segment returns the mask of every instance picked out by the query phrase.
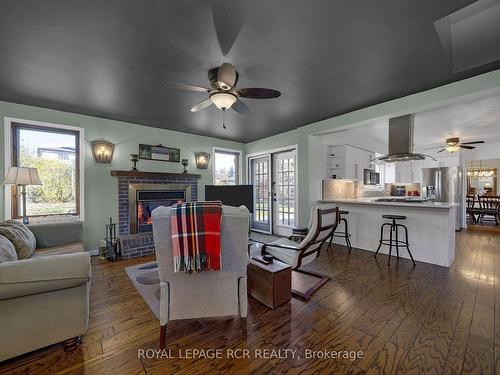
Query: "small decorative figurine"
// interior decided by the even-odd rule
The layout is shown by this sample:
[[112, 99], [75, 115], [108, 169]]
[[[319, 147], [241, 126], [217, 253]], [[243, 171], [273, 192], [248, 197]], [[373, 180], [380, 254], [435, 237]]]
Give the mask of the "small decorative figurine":
[[184, 168], [183, 173], [188, 173], [187, 167], [189, 163], [189, 160], [187, 159], [182, 159], [182, 162], [181, 162]]
[[130, 159], [132, 162], [132, 171], [138, 171], [137, 167], [137, 163], [139, 160], [139, 155], [137, 154], [132, 154], [130, 155]]

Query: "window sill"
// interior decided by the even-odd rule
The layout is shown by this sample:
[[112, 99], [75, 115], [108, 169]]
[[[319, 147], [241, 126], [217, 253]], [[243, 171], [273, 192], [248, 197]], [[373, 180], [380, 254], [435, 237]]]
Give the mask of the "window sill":
[[[80, 216], [74, 215], [50, 215], [48, 216], [43, 216], [29, 217], [29, 224], [43, 224], [62, 223], [75, 222], [79, 222], [83, 221]], [[22, 223], [22, 217], [17, 219], [12, 220]]]

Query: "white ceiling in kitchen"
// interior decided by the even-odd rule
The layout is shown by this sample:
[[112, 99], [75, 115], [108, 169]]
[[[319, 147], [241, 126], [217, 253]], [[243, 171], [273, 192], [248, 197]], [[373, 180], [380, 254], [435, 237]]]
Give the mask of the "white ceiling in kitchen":
[[[426, 147], [439, 146], [445, 143], [446, 138], [458, 137], [464, 142], [478, 140], [483, 140], [489, 143], [500, 142], [500, 95], [495, 95], [464, 103], [456, 104], [421, 112], [414, 113], [415, 125], [415, 144], [417, 149], [421, 150]], [[349, 144], [383, 153], [387, 152], [388, 132], [388, 119], [377, 119], [372, 122], [350, 129], [333, 132], [322, 136], [324, 144]], [[384, 150], [379, 151], [380, 147]]]

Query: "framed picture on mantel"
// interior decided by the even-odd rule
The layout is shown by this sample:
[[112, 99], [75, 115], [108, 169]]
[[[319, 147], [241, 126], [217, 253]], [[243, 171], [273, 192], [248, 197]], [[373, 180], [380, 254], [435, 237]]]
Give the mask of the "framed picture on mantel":
[[152, 160], [172, 162], [180, 162], [180, 149], [165, 147], [160, 144], [155, 146], [151, 145], [139, 144], [139, 158], [146, 160]]

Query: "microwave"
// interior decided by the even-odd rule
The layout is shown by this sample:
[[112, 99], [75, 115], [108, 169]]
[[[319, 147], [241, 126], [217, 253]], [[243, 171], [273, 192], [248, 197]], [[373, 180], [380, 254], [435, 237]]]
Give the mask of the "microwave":
[[375, 170], [369, 169], [364, 169], [364, 185], [379, 185], [380, 183], [380, 173], [376, 172]]

